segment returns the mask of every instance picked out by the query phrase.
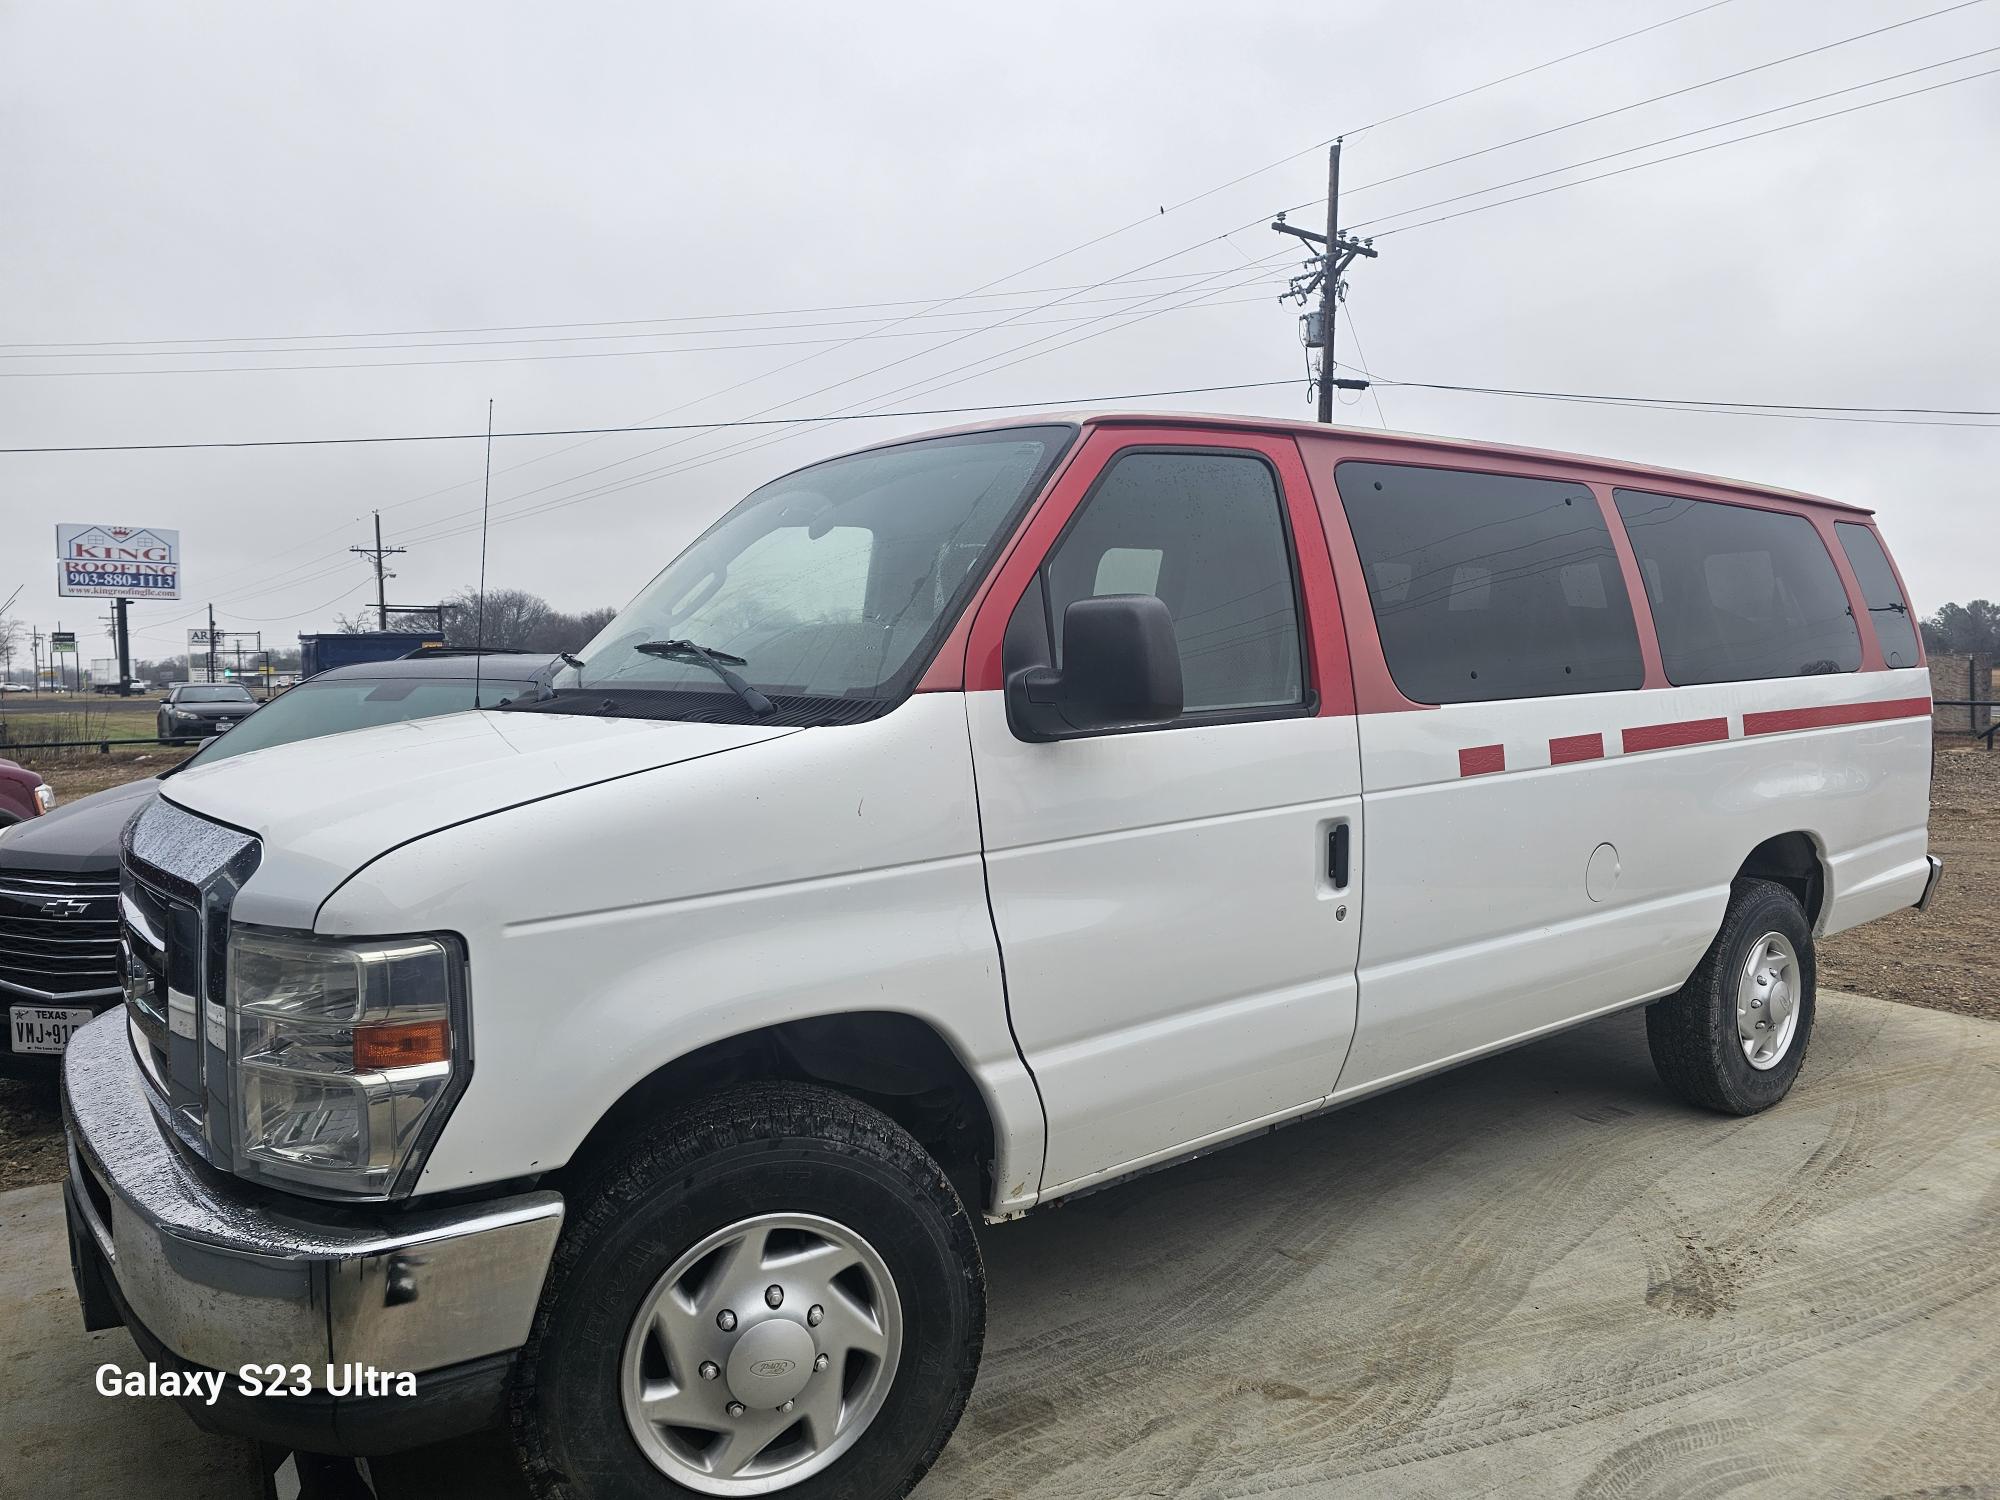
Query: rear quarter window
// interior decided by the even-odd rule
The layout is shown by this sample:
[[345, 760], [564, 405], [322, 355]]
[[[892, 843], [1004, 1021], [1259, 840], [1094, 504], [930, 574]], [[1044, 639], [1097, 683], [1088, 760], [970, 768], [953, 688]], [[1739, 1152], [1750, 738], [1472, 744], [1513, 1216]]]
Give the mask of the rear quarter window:
[[1833, 562], [1811, 521], [1796, 514], [1619, 488], [1613, 495], [1644, 577], [1667, 678], [1677, 685], [1792, 677], [1856, 671], [1861, 660], [1860, 635]]
[[1913, 617], [1880, 540], [1872, 528], [1859, 523], [1837, 523], [1834, 531], [1855, 573], [1887, 665], [1892, 668], [1915, 667], [1919, 662], [1918, 637]]
[[1580, 483], [1411, 466], [1350, 462], [1337, 465], [1335, 482], [1358, 549], [1387, 665], [1400, 692], [1417, 703], [1451, 703], [1637, 689], [1644, 676], [1638, 636], [1608, 527], [1594, 493]]

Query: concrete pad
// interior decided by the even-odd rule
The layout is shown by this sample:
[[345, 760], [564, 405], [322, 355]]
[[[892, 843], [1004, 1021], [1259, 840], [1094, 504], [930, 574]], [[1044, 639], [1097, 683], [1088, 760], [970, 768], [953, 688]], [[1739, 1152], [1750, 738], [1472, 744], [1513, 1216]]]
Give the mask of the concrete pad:
[[[1750, 1121], [1700, 1114], [1669, 1101], [1653, 1078], [1639, 1014], [1627, 1014], [981, 1235], [993, 1298], [985, 1366], [969, 1412], [919, 1499], [1120, 1500], [1133, 1496], [1575, 1496], [1579, 1500], [1660, 1500], [1691, 1495], [1855, 1497], [2000, 1494], [2000, 1024], [1827, 993], [1803, 1076], [1786, 1104]], [[51, 1189], [0, 1196], [0, 1494], [254, 1496], [255, 1477], [163, 1403], [108, 1401], [90, 1391], [90, 1372], [102, 1358], [137, 1360], [123, 1333], [83, 1336], [67, 1286], [59, 1202]], [[382, 1496], [504, 1495], [491, 1444], [379, 1465]]]
[[99, 1365], [111, 1363], [126, 1371], [144, 1371], [144, 1361], [124, 1329], [85, 1334], [72, 1284], [60, 1188], [46, 1185], [0, 1192], [0, 1498], [179, 1495], [227, 1500], [263, 1494], [253, 1446], [203, 1433], [169, 1399], [100, 1396], [93, 1382]]
[[1700, 1113], [1671, 1102], [1654, 1079], [1639, 1012], [1613, 1018], [986, 1235], [993, 1310], [984, 1371], [967, 1420], [919, 1496], [1087, 1499], [1142, 1495], [1611, 1497], [1983, 1495], [2000, 1488], [2000, 1024], [1827, 993], [1800, 1082], [1785, 1104], [1747, 1121]]

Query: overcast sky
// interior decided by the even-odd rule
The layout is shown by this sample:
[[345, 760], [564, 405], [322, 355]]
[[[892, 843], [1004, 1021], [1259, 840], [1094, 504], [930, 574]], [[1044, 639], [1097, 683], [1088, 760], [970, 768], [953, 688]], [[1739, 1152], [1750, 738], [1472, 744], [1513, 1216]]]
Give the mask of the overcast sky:
[[[501, 430], [1009, 403], [1303, 377], [1294, 312], [1277, 304], [1271, 211], [1324, 196], [1325, 158], [1313, 143], [1696, 8], [1702, 0], [1495, 4], [1487, 0], [1343, 0], [1338, 4], [863, 5], [118, 3], [0, 1], [0, 370], [0, 446], [477, 431], [492, 398]], [[1838, 405], [1998, 408], [2000, 75], [1379, 239], [1380, 259], [1356, 264], [1341, 354], [1390, 379], [1577, 392]], [[220, 625], [288, 641], [373, 597], [359, 545], [376, 506], [399, 557], [391, 601], [433, 601], [477, 577], [481, 444], [0, 457], [0, 601], [21, 583], [20, 618], [95, 632], [103, 604], [54, 596], [56, 521], [178, 527], [185, 556], [184, 601], [134, 609], [135, 653], [170, 655], [211, 599]], [[2000, 5], [1984, 3], [1368, 191], [1365, 184], [1935, 10], [1950, 0], [1730, 0], [1641, 36], [1349, 137], [1344, 218], [1384, 231], [1488, 200], [1410, 214], [1421, 205], [2000, 45]], [[1386, 388], [1343, 409], [1343, 422], [1574, 449], [1768, 481], [1874, 506], [1922, 609], [2000, 591], [1992, 495], [2000, 432], [1632, 409]], [[566, 609], [623, 602], [704, 523], [761, 480], [819, 455], [951, 419], [905, 418], [816, 427], [496, 443], [489, 584], [535, 590]], [[1508, 190], [1514, 194], [1999, 66], [1999, 52]], [[1302, 378], [1289, 386], [1128, 404], [1310, 416]], [[107, 341], [102, 357], [55, 357], [19, 345]], [[1283, 165], [1191, 203], [1187, 199], [1295, 152]]]

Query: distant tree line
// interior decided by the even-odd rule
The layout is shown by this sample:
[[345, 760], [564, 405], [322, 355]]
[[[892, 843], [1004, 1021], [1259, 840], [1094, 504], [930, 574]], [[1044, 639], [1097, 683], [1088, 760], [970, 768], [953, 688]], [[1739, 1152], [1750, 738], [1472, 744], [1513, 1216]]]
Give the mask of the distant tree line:
[[1927, 650], [1933, 653], [1994, 656], [2000, 655], [2000, 605], [1984, 599], [1975, 599], [1964, 604], [1948, 603], [1942, 606], [1928, 619], [1923, 622], [1923, 635]]
[[[448, 644], [463, 647], [476, 646], [532, 652], [576, 651], [589, 642], [617, 613], [611, 606], [572, 613], [557, 609], [535, 593], [516, 589], [488, 589], [482, 607], [478, 590], [468, 586], [449, 597], [440, 608], [442, 628]], [[353, 616], [337, 616], [338, 629], [349, 634], [378, 629], [374, 612], [364, 611]], [[392, 628], [419, 629], [432, 628], [430, 620], [423, 615], [405, 615], [391, 620]]]

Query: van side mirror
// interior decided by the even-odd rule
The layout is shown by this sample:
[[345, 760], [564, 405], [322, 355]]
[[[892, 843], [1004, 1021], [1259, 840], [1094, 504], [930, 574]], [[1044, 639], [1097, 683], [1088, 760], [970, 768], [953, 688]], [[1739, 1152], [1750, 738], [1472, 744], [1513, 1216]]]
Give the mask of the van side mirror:
[[1064, 667], [1026, 667], [1010, 675], [1005, 686], [1010, 725], [1018, 737], [1030, 741], [1051, 741], [1110, 729], [1162, 725], [1176, 720], [1183, 710], [1184, 694], [1180, 658], [1171, 616], [1163, 602], [1151, 595], [1130, 594], [1077, 599], [1063, 613]]

